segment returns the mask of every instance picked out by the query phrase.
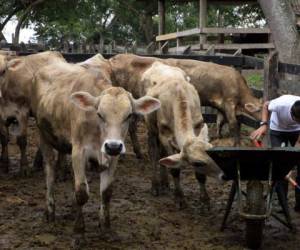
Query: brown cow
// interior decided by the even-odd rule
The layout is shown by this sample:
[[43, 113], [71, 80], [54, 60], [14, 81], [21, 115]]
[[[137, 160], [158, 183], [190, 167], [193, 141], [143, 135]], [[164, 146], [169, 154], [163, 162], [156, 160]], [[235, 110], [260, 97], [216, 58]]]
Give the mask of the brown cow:
[[21, 153], [20, 167], [20, 171], [23, 175], [28, 172], [26, 152], [27, 138], [27, 126], [30, 110], [31, 89], [34, 73], [42, 66], [64, 60], [61, 54], [57, 52], [50, 52], [50, 51], [22, 57], [7, 57], [4, 59], [0, 55], [0, 71], [2, 68], [2, 76], [0, 79], [2, 97], [0, 100], [2, 121], [7, 125], [5, 126], [1, 126], [2, 148], [2, 159], [6, 162], [5, 167], [8, 171], [8, 155], [7, 151], [8, 135], [7, 126], [10, 126], [10, 132], [17, 136], [17, 144], [19, 145]]
[[174, 179], [175, 187], [175, 197], [180, 207], [185, 205], [183, 194], [180, 184], [180, 165], [190, 165], [195, 167], [195, 173], [200, 185], [200, 191], [203, 206], [208, 199], [204, 184], [204, 174], [220, 178], [223, 173], [205, 151], [212, 146], [208, 143], [207, 136], [207, 126], [203, 124], [203, 118], [201, 112], [200, 102], [198, 94], [193, 85], [188, 82], [189, 77], [179, 68], [166, 65], [160, 62], [155, 62], [143, 73], [140, 85], [141, 95], [148, 95], [159, 99], [161, 103], [161, 108], [156, 112], [146, 116], [146, 123], [148, 128], [149, 152], [151, 161], [153, 165], [152, 190], [156, 196], [160, 189], [168, 186], [167, 175], [165, 171], [165, 167], [161, 166], [161, 180], [159, 181], [157, 175], [157, 163], [160, 158], [167, 157], [159, 161], [162, 165], [171, 167], [171, 173]]
[[130, 54], [119, 54], [110, 59], [110, 61], [115, 79], [115, 83], [129, 91], [136, 97], [139, 93], [140, 89], [139, 83], [143, 72], [149, 68], [153, 62], [158, 60], [168, 65], [181, 68], [191, 78], [191, 82], [195, 87], [200, 97], [201, 105], [206, 106], [212, 106], [222, 113], [229, 124], [230, 132], [236, 139], [236, 144], [239, 144], [239, 126], [236, 117], [237, 114], [246, 113], [258, 120], [261, 118], [261, 109], [262, 105], [261, 101], [253, 96], [250, 89], [242, 75], [237, 71], [230, 67], [202, 61], [179, 59], [161, 59], [150, 57], [143, 57]]
[[118, 155], [125, 152], [124, 138], [127, 132], [131, 116], [135, 113], [148, 114], [160, 107], [160, 103], [157, 99], [146, 96], [137, 100], [133, 98], [131, 94], [122, 88], [111, 86], [110, 74], [109, 70], [110, 66], [101, 56], [97, 55], [83, 63], [74, 65], [63, 62], [46, 66], [36, 73], [36, 78], [33, 85], [32, 108], [35, 114], [41, 138], [41, 147], [45, 161], [47, 190], [47, 213], [49, 221], [55, 218], [55, 204], [53, 195], [54, 173], [54, 149], [63, 153], [71, 153], [75, 184], [75, 197], [77, 213], [74, 230], [81, 236], [84, 231], [84, 220], [81, 207], [87, 202], [89, 195], [89, 189], [85, 171], [87, 162], [90, 158], [101, 166], [100, 181], [100, 191], [101, 203], [100, 216], [104, 218], [104, 227], [110, 227], [109, 207], [112, 190], [112, 184], [117, 166]]

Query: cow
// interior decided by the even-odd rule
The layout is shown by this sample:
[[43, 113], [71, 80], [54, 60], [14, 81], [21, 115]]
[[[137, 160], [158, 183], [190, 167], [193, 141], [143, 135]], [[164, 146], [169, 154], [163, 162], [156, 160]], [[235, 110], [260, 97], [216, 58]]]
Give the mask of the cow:
[[[20, 148], [21, 153], [20, 166], [20, 173], [24, 175], [28, 173], [28, 166], [26, 154], [27, 138], [27, 127], [30, 111], [31, 87], [34, 74], [40, 67], [51, 63], [55, 63], [59, 61], [65, 61], [60, 53], [49, 51], [26, 56], [16, 57], [0, 56], [0, 70], [3, 74], [0, 78], [1, 96], [0, 100], [1, 112], [1, 120], [0, 125], [1, 129], [2, 157], [5, 169], [8, 172], [9, 162], [7, 147], [8, 141], [8, 126], [10, 126], [10, 132], [17, 136], [17, 143]], [[4, 123], [7, 126], [3, 126]]]
[[[146, 95], [159, 99], [161, 103], [161, 109], [145, 117], [148, 133], [149, 157], [153, 167], [152, 184], [151, 190], [154, 195], [158, 195], [164, 188], [168, 188], [168, 180], [165, 166], [170, 167], [170, 172], [174, 179], [175, 189], [174, 191], [176, 203], [181, 208], [186, 206], [183, 193], [180, 184], [180, 166], [189, 165], [195, 167], [195, 173], [200, 185], [200, 198], [204, 206], [207, 205], [208, 197], [204, 183], [206, 174], [213, 177], [221, 178], [222, 172], [216, 164], [208, 155], [205, 151], [212, 146], [208, 143], [207, 136], [207, 127], [203, 122], [199, 97], [195, 87], [188, 82], [189, 77], [179, 68], [166, 65], [160, 62], [154, 62], [142, 75], [139, 85], [140, 92], [140, 96]], [[161, 166], [160, 167], [160, 179], [159, 181], [157, 167], [159, 158]]]
[[183, 59], [160, 59], [152, 57], [143, 57], [131, 54], [120, 54], [110, 58], [113, 74], [115, 79], [115, 83], [131, 92], [134, 96], [138, 94], [139, 90], [139, 84], [142, 74], [156, 61], [160, 61], [168, 65], [181, 68], [191, 78], [191, 82], [195, 87], [199, 95], [201, 101], [201, 105], [206, 106], [211, 106], [217, 109], [224, 117], [229, 124], [230, 135], [235, 137], [235, 145], [239, 144], [239, 125], [236, 118], [237, 115], [245, 113], [258, 120], [261, 120], [261, 112], [262, 104], [260, 99], [254, 97], [243, 76], [237, 71], [231, 67], [220, 65], [214, 63]]
[[36, 74], [33, 82], [32, 101], [32, 109], [35, 114], [40, 136], [41, 149], [45, 162], [47, 191], [46, 196], [46, 212], [48, 221], [53, 221], [55, 217], [55, 203], [53, 195], [54, 173], [54, 151], [71, 154], [73, 172], [74, 176], [76, 216], [74, 230], [75, 234], [80, 235], [79, 242], [84, 234], [85, 227], [82, 207], [89, 199], [89, 188], [86, 176], [86, 165], [89, 160], [99, 163], [100, 172], [100, 197], [101, 201], [100, 216], [100, 224], [106, 228], [110, 228], [110, 201], [112, 193], [112, 184], [117, 166], [118, 156], [126, 151], [124, 141], [132, 114], [147, 115], [160, 107], [160, 101], [154, 98], [147, 96], [135, 100], [130, 93], [119, 87], [112, 87], [110, 76], [110, 64], [98, 54], [92, 58], [80, 64], [69, 64], [65, 62], [60, 62], [41, 68]]

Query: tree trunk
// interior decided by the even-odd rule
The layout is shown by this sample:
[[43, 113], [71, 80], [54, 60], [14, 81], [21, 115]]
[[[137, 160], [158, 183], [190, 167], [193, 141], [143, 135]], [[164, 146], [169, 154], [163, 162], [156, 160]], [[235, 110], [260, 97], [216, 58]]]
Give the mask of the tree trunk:
[[20, 30], [23, 24], [30, 13], [31, 10], [37, 5], [45, 1], [46, 0], [36, 0], [27, 7], [24, 11], [20, 17], [17, 25], [15, 30], [15, 34], [13, 44], [16, 45], [20, 42], [19, 41]]
[[147, 13], [145, 14], [140, 16], [140, 20], [141, 26], [144, 32], [145, 40], [146, 38], [146, 42], [147, 46], [151, 41], [152, 43], [154, 36], [154, 26], [152, 18], [152, 14], [151, 13]]
[[0, 31], [1, 33], [7, 23], [15, 14], [21, 10], [21, 8], [17, 8], [10, 13], [8, 15], [0, 25]]
[[296, 27], [296, 19], [295, 14], [290, 4], [289, 0], [258, 0], [261, 7], [267, 20], [267, 22], [271, 30], [275, 45], [276, 48], [279, 53], [279, 57], [280, 61], [287, 63], [295, 63], [300, 64], [300, 45], [299, 47], [300, 37]]

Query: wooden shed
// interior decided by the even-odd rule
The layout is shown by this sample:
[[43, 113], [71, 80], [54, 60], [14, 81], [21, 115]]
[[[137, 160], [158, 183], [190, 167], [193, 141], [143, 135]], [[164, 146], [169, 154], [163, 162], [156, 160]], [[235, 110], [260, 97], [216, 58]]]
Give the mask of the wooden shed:
[[[207, 12], [208, 4], [216, 4], [225, 5], [223, 4], [237, 5], [249, 3], [256, 3], [256, 0], [179, 0], [158, 0], [158, 7], [159, 23], [158, 36], [156, 36], [156, 41], [159, 45], [159, 49], [161, 53], [184, 53], [188, 51], [194, 50], [194, 51], [215, 49], [222, 51], [248, 50], [257, 51], [263, 51], [268, 52], [269, 49], [273, 49], [274, 45], [271, 40], [271, 33], [269, 27], [259, 28], [239, 28], [217, 27], [207, 27]], [[198, 21], [199, 19], [198, 27], [191, 29], [165, 34], [166, 1], [169, 1], [175, 4], [184, 4], [190, 2], [197, 2], [198, 10]], [[216, 43], [212, 44], [207, 42], [207, 35], [230, 35], [238, 37], [239, 36], [246, 38], [243, 42], [238, 43], [234, 42], [230, 43]], [[185, 45], [181, 44], [181, 39], [185, 38], [190, 36], [199, 36], [199, 43], [197, 44]], [[176, 47], [172, 47], [168, 46], [169, 42], [176, 39]], [[251, 39], [248, 39], [250, 35]]]

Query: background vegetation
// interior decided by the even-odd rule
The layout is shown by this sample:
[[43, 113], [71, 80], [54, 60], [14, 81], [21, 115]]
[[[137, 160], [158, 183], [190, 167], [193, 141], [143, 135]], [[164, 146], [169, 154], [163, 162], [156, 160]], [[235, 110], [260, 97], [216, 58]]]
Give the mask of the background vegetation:
[[[19, 43], [19, 30], [23, 27], [34, 24], [35, 29], [38, 40], [43, 42], [51, 47], [57, 48], [64, 43], [78, 43], [82, 42], [103, 43], [107, 44], [114, 40], [117, 44], [127, 45], [125, 44], [135, 41], [140, 45], [146, 45], [153, 41], [157, 31], [158, 22], [157, 9], [157, 1], [111, 0], [18, 0], [0, 1], [0, 2], [0, 36], [2, 31], [6, 24], [13, 16], [17, 16], [18, 24], [15, 33], [15, 43]], [[247, 4], [238, 6], [209, 5], [208, 26], [226, 26], [232, 27], [259, 26], [264, 23], [263, 15], [259, 5], [252, 5]], [[171, 1], [167, 1], [166, 32], [172, 32], [197, 27], [198, 21], [198, 12], [197, 1], [179, 5]]]

